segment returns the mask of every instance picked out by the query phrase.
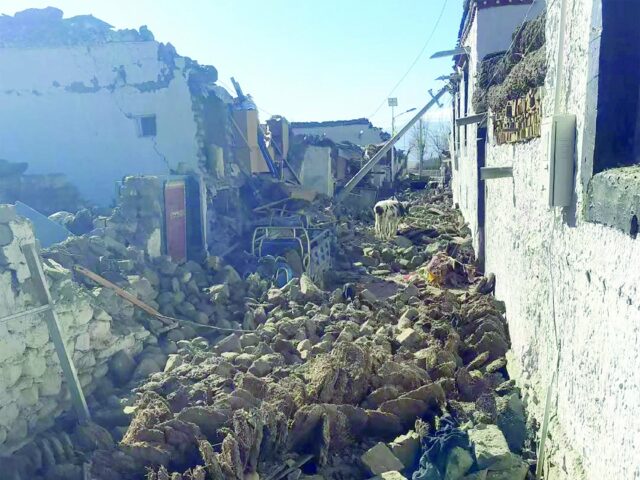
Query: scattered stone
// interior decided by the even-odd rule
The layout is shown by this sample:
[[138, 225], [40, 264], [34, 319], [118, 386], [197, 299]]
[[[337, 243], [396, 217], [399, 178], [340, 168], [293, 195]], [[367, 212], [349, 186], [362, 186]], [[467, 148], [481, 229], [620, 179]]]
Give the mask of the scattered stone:
[[504, 435], [511, 451], [517, 452], [521, 451], [527, 436], [526, 423], [526, 418], [523, 404], [518, 394], [515, 392], [507, 396], [496, 398], [497, 408], [497, 424]]
[[379, 475], [385, 472], [402, 470], [404, 466], [402, 463], [385, 444], [380, 442], [363, 454], [361, 460], [368, 470], [375, 475]]
[[159, 372], [163, 370], [162, 366], [154, 359], [150, 357], [145, 357], [147, 358], [143, 358], [135, 369], [133, 373], [133, 379], [141, 379], [146, 378], [150, 376], [154, 373]]
[[473, 370], [481, 368], [488, 360], [490, 355], [488, 351], [485, 351], [477, 356], [467, 365], [467, 369], [469, 370]]
[[240, 341], [240, 337], [237, 333], [233, 333], [224, 338], [217, 343], [215, 347], [216, 351], [220, 353], [229, 352], [233, 352], [237, 353], [241, 352], [242, 348]]
[[170, 355], [169, 355], [166, 363], [164, 369], [164, 373], [169, 373], [176, 369], [178, 367], [183, 364], [183, 357], [177, 354], [172, 354]]
[[264, 356], [255, 360], [252, 364], [248, 371], [257, 377], [263, 377], [270, 373], [273, 369], [273, 365]]
[[396, 438], [393, 442], [388, 445], [394, 455], [401, 461], [404, 466], [404, 468], [410, 471], [417, 463], [419, 459], [421, 451], [420, 440], [420, 436], [414, 431], [409, 431], [409, 432]]
[[317, 287], [308, 275], [304, 274], [300, 278], [300, 291], [304, 297], [308, 301], [321, 301], [323, 296], [322, 290]]
[[[524, 462], [521, 458], [511, 452], [504, 436], [500, 430], [496, 425], [487, 425], [481, 424], [468, 431], [470, 441], [472, 442], [474, 451], [478, 466], [481, 469], [487, 468], [492, 471], [510, 470], [514, 468], [519, 472], [519, 468]], [[522, 477], [510, 477], [513, 478], [524, 478], [524, 474]], [[526, 467], [524, 473], [526, 474]]]
[[488, 365], [487, 365], [485, 369], [487, 373], [494, 373], [505, 368], [507, 364], [506, 358], [502, 357], [495, 360]]
[[123, 385], [129, 382], [133, 375], [136, 365], [132, 357], [126, 352], [123, 350], [114, 355], [109, 362], [109, 370], [117, 385]]
[[458, 480], [464, 477], [474, 463], [474, 459], [467, 450], [460, 447], [454, 447], [450, 452], [447, 459], [445, 480]]
[[377, 304], [378, 300], [377, 296], [368, 289], [364, 289], [360, 294], [361, 297], [364, 302], [374, 305]]
[[406, 480], [407, 477], [406, 477], [399, 472], [397, 471], [388, 471], [390, 472], [385, 472], [374, 478], [378, 478], [384, 480]]
[[406, 328], [396, 337], [396, 341], [402, 346], [410, 349], [414, 348], [418, 346], [420, 342], [420, 336], [414, 329], [410, 328]]

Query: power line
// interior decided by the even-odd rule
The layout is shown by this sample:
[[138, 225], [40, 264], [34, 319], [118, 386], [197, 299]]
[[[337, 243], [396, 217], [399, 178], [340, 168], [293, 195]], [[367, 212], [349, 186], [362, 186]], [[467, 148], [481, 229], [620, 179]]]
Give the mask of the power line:
[[413, 69], [424, 53], [431, 40], [435, 33], [443, 16], [448, 0], [444, 0], [443, 5], [435, 24], [429, 36], [416, 57], [407, 70], [404, 74], [378, 106], [373, 113], [368, 116], [368, 118], [372, 118], [381, 109], [388, 97], [390, 97]]

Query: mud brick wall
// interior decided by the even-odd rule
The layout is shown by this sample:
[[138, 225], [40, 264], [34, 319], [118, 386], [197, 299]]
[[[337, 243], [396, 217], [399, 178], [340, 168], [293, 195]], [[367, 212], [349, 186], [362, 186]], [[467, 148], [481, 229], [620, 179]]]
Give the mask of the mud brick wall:
[[[71, 407], [70, 396], [65, 384], [59, 362], [44, 319], [41, 314], [20, 317], [7, 320], [4, 317], [38, 306], [35, 302], [33, 284], [21, 247], [34, 241], [32, 226], [27, 220], [17, 216], [12, 205], [0, 205], [0, 455], [10, 453], [43, 429], [48, 428], [60, 414]], [[43, 265], [64, 339], [75, 363], [85, 394], [89, 394], [98, 380], [107, 374], [109, 359], [121, 349], [135, 355], [142, 347], [142, 342], [150, 333], [136, 325], [119, 324], [105, 309], [113, 313], [125, 307], [111, 292], [99, 288], [89, 289], [80, 286], [72, 280], [71, 272], [49, 259]]]

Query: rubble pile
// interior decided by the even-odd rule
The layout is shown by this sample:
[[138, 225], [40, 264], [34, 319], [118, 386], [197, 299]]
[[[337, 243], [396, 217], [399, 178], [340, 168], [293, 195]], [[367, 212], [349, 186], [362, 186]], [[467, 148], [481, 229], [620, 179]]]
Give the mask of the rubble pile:
[[80, 15], [64, 19], [62, 10], [52, 7], [40, 9], [33, 8], [16, 13], [14, 17], [5, 15], [0, 16], [0, 47], [24, 47], [86, 45], [91, 45], [109, 42], [131, 42], [154, 41], [153, 34], [143, 25], [139, 31], [133, 29], [115, 30], [109, 24], [90, 15]]
[[[338, 226], [339, 244], [339, 256], [343, 263], [343, 268], [348, 268], [349, 263], [355, 261], [354, 265], [360, 273], [382, 276], [398, 273], [407, 274], [426, 264], [439, 252], [445, 252], [449, 258], [456, 257], [463, 264], [471, 266], [474, 256], [471, 244], [472, 240], [469, 232], [464, 229], [464, 220], [459, 212], [446, 206], [445, 198], [442, 194], [431, 192], [426, 203], [423, 197], [419, 202], [416, 197], [424, 195], [419, 193], [408, 194], [407, 199], [410, 203], [408, 213], [400, 225], [399, 234], [389, 242], [380, 241], [369, 227], [369, 222], [365, 223], [349, 218]], [[368, 216], [372, 222], [373, 215], [369, 212]]]
[[[53, 260], [66, 269], [73, 270], [75, 265], [80, 265], [121, 286], [164, 315], [192, 321], [204, 325], [213, 324], [223, 328], [239, 328], [244, 316], [244, 284], [235, 270], [225, 265], [216, 257], [210, 257], [205, 265], [190, 260], [179, 265], [168, 257], [161, 254], [161, 221], [163, 209], [158, 199], [162, 197], [162, 185], [159, 179], [152, 177], [126, 177], [120, 192], [120, 204], [108, 218], [97, 218], [94, 223], [97, 227], [86, 235], [73, 237], [42, 252], [44, 257]], [[157, 332], [164, 326], [160, 321], [142, 315], [131, 307], [126, 317], [132, 319], [133, 315], [153, 332]], [[77, 280], [92, 288], [96, 285], [82, 276], [77, 276]], [[111, 305], [110, 310], [118, 311], [117, 305]]]
[[[210, 259], [212, 274], [196, 264], [175, 265], [161, 257], [136, 281], [148, 287], [147, 302], [190, 319], [201, 313], [203, 322], [231, 328], [232, 333], [210, 332], [198, 336], [190, 324], [153, 336], [137, 362], [123, 354], [113, 359], [110, 372], [90, 400], [97, 425], [78, 427], [69, 437], [94, 479], [276, 479], [417, 478], [421, 479], [526, 478], [530, 463], [521, 457], [527, 435], [524, 412], [517, 389], [507, 376], [505, 354], [510, 344], [502, 304], [490, 296], [493, 278], [477, 277], [470, 265], [473, 255], [467, 230], [446, 194], [415, 193], [407, 195], [412, 207], [400, 228], [402, 235], [388, 243], [374, 239], [371, 227], [345, 217], [339, 219], [340, 249], [333, 280], [340, 286], [329, 292], [321, 290], [305, 274], [280, 288], [270, 287], [257, 273], [243, 280], [233, 270]], [[69, 475], [49, 478], [81, 478], [80, 457], [58, 454], [48, 471]], [[21, 455], [24, 471], [46, 470], [30, 449]], [[206, 292], [213, 301], [209, 309], [195, 297]], [[130, 396], [121, 393], [138, 381]]]

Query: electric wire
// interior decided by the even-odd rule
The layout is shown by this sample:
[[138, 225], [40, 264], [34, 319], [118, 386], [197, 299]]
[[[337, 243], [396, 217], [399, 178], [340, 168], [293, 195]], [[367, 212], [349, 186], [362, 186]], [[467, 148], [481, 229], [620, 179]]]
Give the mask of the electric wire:
[[429, 44], [433, 37], [439, 25], [444, 13], [448, 0], [444, 0], [441, 10], [434, 26], [431, 32], [426, 41], [422, 47], [420, 51], [407, 70], [404, 74], [387, 95], [385, 99], [383, 99], [373, 113], [366, 118], [371, 118], [377, 114], [383, 106], [388, 97], [392, 95], [395, 91], [406, 78], [413, 69], [424, 53]]

